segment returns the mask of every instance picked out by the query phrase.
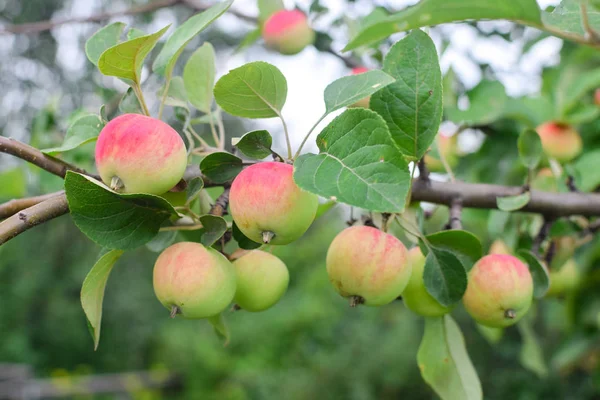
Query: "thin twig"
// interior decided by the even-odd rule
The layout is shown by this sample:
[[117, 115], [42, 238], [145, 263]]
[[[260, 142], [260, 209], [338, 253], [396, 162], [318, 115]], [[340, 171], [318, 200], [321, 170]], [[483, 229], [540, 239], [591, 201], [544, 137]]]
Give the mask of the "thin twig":
[[68, 170], [84, 174], [98, 178], [97, 176], [91, 175], [84, 170], [74, 166], [61, 160], [47, 155], [35, 148], [26, 144], [11, 138], [0, 136], [0, 153], [5, 153], [10, 154], [21, 159], [37, 166], [49, 172], [62, 178], [64, 178]]
[[419, 160], [418, 164], [418, 167], [420, 172], [419, 179], [426, 182], [429, 181], [430, 177], [430, 173], [426, 165], [425, 161], [425, 157], [423, 157]]
[[43, 195], [18, 199], [14, 199], [0, 205], [0, 219], [7, 218], [15, 214], [20, 211], [33, 206], [55, 196], [64, 194], [64, 190], [60, 191]]
[[217, 216], [223, 216], [227, 214], [227, 208], [229, 201], [230, 188], [228, 186], [224, 191], [216, 200], [214, 205], [210, 208], [209, 214]]
[[68, 206], [67, 199], [65, 194], [61, 194], [50, 198], [33, 206], [20, 211], [12, 216], [0, 222], [0, 246], [4, 243], [29, 229], [35, 226], [65, 214], [68, 212]]
[[180, 3], [184, 3], [184, 0], [159, 0], [146, 4], [134, 7], [126, 10], [106, 12], [86, 17], [77, 17], [20, 24], [6, 25], [0, 31], [0, 35], [13, 34], [23, 34], [36, 33], [52, 29], [61, 25], [77, 23], [94, 23], [106, 21], [115, 17], [139, 14], [150, 12], [166, 7], [173, 6]]
[[538, 233], [534, 239], [532, 246], [532, 251], [536, 256], [541, 257], [540, 250], [542, 243], [545, 241], [549, 234], [551, 227], [553, 223], [553, 219], [545, 218], [541, 227]]

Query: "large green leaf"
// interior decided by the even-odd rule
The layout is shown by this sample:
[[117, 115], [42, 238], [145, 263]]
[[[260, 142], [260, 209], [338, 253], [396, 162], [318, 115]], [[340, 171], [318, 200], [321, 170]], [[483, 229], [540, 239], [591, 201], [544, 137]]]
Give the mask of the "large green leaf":
[[540, 10], [535, 0], [422, 0], [413, 6], [369, 25], [362, 29], [357, 36], [353, 38], [343, 51], [351, 50], [361, 46], [370, 44], [386, 38], [396, 32], [406, 31], [425, 26], [438, 25], [444, 23], [469, 20], [494, 19], [504, 19], [524, 22], [536, 25], [540, 25]]
[[204, 246], [209, 247], [213, 245], [218, 239], [220, 239], [227, 230], [227, 224], [225, 220], [221, 217], [212, 215], [205, 215], [200, 217], [200, 221], [204, 227], [201, 230], [201, 242]]
[[327, 198], [335, 198], [341, 202], [369, 210], [383, 212], [403, 212], [410, 184], [410, 177], [407, 164], [394, 143], [383, 119], [375, 113], [366, 109], [351, 109], [346, 111], [331, 122], [321, 133], [316, 140], [321, 154], [306, 154], [299, 157], [295, 163], [294, 179], [299, 186], [304, 189]]
[[100, 29], [86, 41], [85, 48], [86, 56], [93, 64], [97, 66], [101, 55], [107, 49], [116, 45], [117, 44], [126, 24], [121, 22], [115, 22]]
[[86, 277], [83, 283], [80, 296], [81, 303], [88, 322], [88, 326], [94, 342], [94, 350], [96, 350], [99, 344], [102, 312], [102, 306], [105, 289], [109, 275], [114, 265], [124, 252], [121, 250], [110, 250], [102, 255], [92, 268]]
[[232, 4], [234, 0], [226, 0], [211, 7], [205, 11], [192, 17], [179, 26], [166, 42], [154, 62], [152, 67], [153, 71], [161, 75], [169, 75], [172, 71], [177, 59], [187, 44], [198, 34], [208, 27], [214, 21], [224, 13]]
[[252, 62], [230, 71], [217, 82], [214, 89], [215, 100], [223, 110], [235, 116], [251, 118], [269, 118], [278, 116], [285, 103], [287, 95], [287, 82], [281, 71], [274, 66], [265, 62]]
[[326, 106], [326, 115], [343, 107], [348, 106], [372, 94], [395, 81], [393, 77], [380, 70], [372, 70], [364, 73], [343, 77], [338, 79], [327, 86], [324, 93], [324, 98]]
[[136, 248], [148, 242], [157, 234], [162, 223], [172, 215], [178, 214], [164, 198], [148, 194], [118, 194], [94, 179], [74, 172], [68, 171], [65, 180], [65, 188], [70, 211], [73, 220], [79, 229], [93, 241], [107, 248], [124, 250]]
[[50, 154], [54, 154], [71, 150], [76, 148], [86, 143], [96, 140], [101, 131], [104, 126], [104, 123], [98, 115], [90, 114], [78, 118], [67, 130], [62, 146], [41, 150], [45, 153]]
[[449, 251], [442, 248], [428, 247], [428, 252], [425, 264], [423, 278], [426, 289], [438, 302], [444, 306], [449, 306], [461, 300], [466, 290], [468, 281], [466, 269], [456, 255]]
[[411, 159], [419, 159], [426, 153], [438, 132], [442, 114], [442, 78], [435, 45], [428, 35], [419, 30], [415, 30], [405, 38], [395, 44], [390, 50], [384, 61], [383, 70], [397, 80], [392, 84], [387, 86], [373, 95], [370, 102], [370, 107], [385, 119], [392, 136], [404, 154]]
[[525, 316], [517, 325], [522, 338], [522, 344], [519, 359], [522, 365], [529, 370], [535, 373], [541, 379], [545, 378], [548, 374], [548, 368], [544, 359], [542, 349], [536, 334], [532, 326], [531, 316]]
[[468, 355], [464, 339], [459, 327], [450, 315], [436, 318], [426, 318], [424, 335], [417, 354], [417, 362], [423, 378], [435, 391], [442, 400], [478, 400], [483, 399], [483, 395], [481, 385], [475, 369]]
[[[550, 12], [542, 11], [542, 17], [543, 23], [561, 31], [578, 34], [582, 36], [585, 34], [581, 21], [581, 17], [580, 4], [582, 0], [562, 0], [561, 3]], [[592, 7], [588, 7], [588, 17], [590, 25], [597, 30], [600, 29], [600, 12]]]
[[[432, 246], [449, 251], [455, 255], [461, 262], [468, 273], [474, 264], [483, 256], [483, 251], [482, 246], [479, 240], [476, 236], [469, 232], [461, 230], [447, 230], [428, 235], [427, 240]], [[423, 253], [427, 253], [425, 249]]]
[[166, 32], [170, 25], [155, 33], [130, 40], [116, 45], [103, 52], [98, 61], [98, 68], [104, 75], [117, 77], [129, 80], [137, 84], [140, 84], [141, 74], [141, 68], [146, 57], [154, 47], [162, 35]]
[[216, 71], [215, 62], [215, 54], [213, 46], [209, 42], [205, 43], [192, 54], [184, 67], [183, 80], [188, 99], [193, 106], [204, 113], [209, 114], [212, 108], [213, 92], [214, 83]]

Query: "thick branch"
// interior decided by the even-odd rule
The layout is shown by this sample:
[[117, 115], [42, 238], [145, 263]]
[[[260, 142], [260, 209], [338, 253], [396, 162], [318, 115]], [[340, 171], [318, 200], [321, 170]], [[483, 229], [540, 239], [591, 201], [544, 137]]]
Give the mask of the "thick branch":
[[183, 2], [183, 0], [158, 0], [153, 2], [135, 7], [125, 10], [102, 13], [86, 17], [78, 17], [19, 24], [11, 25], [7, 25], [0, 29], [0, 35], [5, 34], [12, 34], [35, 33], [49, 30], [61, 25], [76, 23], [85, 23], [100, 22], [108, 20], [114, 17], [138, 14], [150, 12], [162, 8], [175, 5]]
[[[412, 201], [422, 201], [451, 206], [454, 199], [461, 198], [463, 207], [497, 209], [496, 197], [517, 195], [522, 193], [522, 187], [515, 187], [487, 184], [472, 184], [460, 182], [449, 183], [432, 181], [427, 182], [417, 179], [413, 182]], [[600, 216], [600, 194], [592, 193], [557, 193], [543, 192], [532, 190], [530, 203], [518, 211], [537, 213], [553, 218], [570, 215], [595, 216]]]
[[64, 178], [68, 170], [69, 170], [88, 175], [86, 171], [76, 167], [56, 158], [46, 155], [39, 150], [26, 144], [13, 139], [0, 136], [0, 153], [5, 153], [13, 155], [37, 166], [49, 172], [62, 178]]
[[44, 195], [38, 196], [19, 199], [14, 199], [0, 205], [0, 219], [7, 218], [15, 214], [20, 211], [33, 206], [46, 200], [52, 197], [59, 195], [64, 194], [64, 191], [59, 191], [57, 192], [51, 193]]
[[1, 222], [0, 223], [0, 245], [1, 245], [14, 237], [35, 226], [67, 213], [68, 211], [68, 205], [65, 193], [52, 197], [38, 204], [23, 210]]

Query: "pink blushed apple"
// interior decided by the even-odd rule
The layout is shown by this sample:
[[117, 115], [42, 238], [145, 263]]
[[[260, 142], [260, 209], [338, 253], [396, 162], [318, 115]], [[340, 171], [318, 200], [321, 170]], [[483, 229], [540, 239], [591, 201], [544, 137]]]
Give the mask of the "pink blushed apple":
[[179, 134], [167, 124], [159, 120], [139, 114], [124, 114], [110, 121], [102, 130], [98, 138], [95, 153], [96, 165], [103, 182], [114, 190], [124, 193], [147, 193], [159, 195], [165, 193], [176, 185], [182, 179], [187, 163], [187, 155], [185, 145]]
[[326, 264], [328, 276], [336, 291], [343, 297], [350, 298], [351, 305], [364, 304], [370, 306], [378, 306], [387, 304], [398, 298], [406, 287], [411, 275], [411, 269], [406, 248], [400, 240], [391, 235], [369, 226], [353, 226], [344, 230], [335, 237], [328, 250]]
[[171, 311], [172, 316], [179, 315], [188, 319], [208, 318], [220, 314], [231, 302], [236, 290], [235, 270], [231, 262], [220, 253], [212, 248], [206, 248], [202, 244], [191, 242], [180, 242], [169, 247], [162, 252], [155, 263], [153, 274], [153, 284], [155, 293], [160, 302]]
[[532, 302], [533, 294], [533, 280], [527, 265], [514, 256], [501, 254], [491, 254], [483, 257], [475, 264], [469, 273], [469, 279], [468, 286], [463, 298], [463, 303], [468, 313], [480, 324], [495, 328], [507, 327], [516, 323], [526, 314]]
[[302, 12], [298, 10], [280, 10], [271, 15], [266, 21], [262, 30], [262, 36], [267, 46], [276, 50], [283, 54], [288, 55], [296, 54], [303, 50], [306, 46], [312, 44], [315, 39], [315, 34], [308, 23], [306, 15]]
[[244, 169], [233, 181], [230, 192], [230, 208], [231, 214], [236, 224], [242, 233], [255, 242], [281, 245], [290, 243], [301, 237], [309, 227], [314, 219], [318, 205], [318, 196], [298, 188], [293, 179], [293, 165], [277, 162], [261, 162]]
[[544, 152], [550, 157], [554, 158], [560, 162], [567, 162], [572, 160], [578, 156], [582, 150], [582, 140], [578, 132], [571, 125], [555, 122], [547, 122], [535, 128], [541, 140]]

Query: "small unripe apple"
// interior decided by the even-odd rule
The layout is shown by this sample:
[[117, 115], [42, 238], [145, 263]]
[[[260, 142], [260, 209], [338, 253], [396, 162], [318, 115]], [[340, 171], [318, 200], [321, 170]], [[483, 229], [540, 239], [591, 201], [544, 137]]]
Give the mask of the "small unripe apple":
[[[355, 103], [349, 106], [350, 107], [358, 107], [369, 108], [370, 96], [368, 96], [364, 98], [359, 100]], [[356, 75], [364, 73], [370, 70], [368, 69], [370, 68], [362, 67], [356, 67], [352, 69], [352, 75]]]
[[289, 274], [286, 266], [279, 258], [267, 252], [259, 250], [253, 250], [248, 252], [233, 262], [235, 268], [237, 281], [237, 287], [234, 299], [235, 305], [246, 311], [255, 312], [266, 310], [276, 304], [287, 290], [289, 279]]
[[408, 262], [411, 266], [412, 270], [409, 282], [402, 294], [402, 299], [404, 303], [409, 309], [417, 314], [427, 317], [436, 317], [441, 316], [451, 311], [452, 307], [444, 307], [428, 293], [425, 287], [423, 277], [425, 262], [426, 260], [419, 247], [413, 247], [408, 253]]
[[535, 190], [550, 192], [558, 192], [558, 187], [556, 179], [550, 168], [541, 168], [537, 173], [531, 183], [531, 188]]
[[310, 226], [317, 212], [318, 202], [318, 196], [301, 189], [296, 185], [293, 179], [293, 165], [278, 162], [261, 162], [244, 169], [233, 181], [230, 192], [230, 206], [231, 214], [237, 226], [247, 237], [256, 242], [280, 245], [291, 243], [301, 237]]
[[559, 270], [550, 270], [550, 286], [546, 295], [547, 296], [558, 296], [573, 291], [578, 287], [580, 280], [580, 274], [576, 263], [573, 259], [569, 259]]
[[[439, 153], [440, 151], [445, 158], [450, 168], [455, 168], [459, 161], [458, 152], [457, 135], [449, 136], [440, 133], [436, 139]], [[444, 165], [439, 157], [430, 151], [425, 156], [425, 163], [428, 169], [432, 172], [442, 173], [446, 172]]]
[[236, 283], [235, 270], [231, 262], [224, 256], [214, 249], [205, 247], [201, 244], [192, 242], [179, 242], [165, 249], [159, 256], [155, 264], [153, 274], [153, 282], [155, 294], [159, 300], [167, 309], [171, 310], [171, 316], [180, 315], [188, 319], [195, 319], [212, 317], [220, 313], [232, 302], [236, 289]]
[[262, 30], [262, 36], [267, 46], [276, 50], [283, 54], [288, 55], [296, 54], [303, 50], [306, 46], [312, 44], [315, 39], [315, 34], [308, 22], [305, 14], [298, 10], [281, 10], [274, 13], [266, 20]]
[[124, 193], [147, 193], [159, 195], [164, 193], [175, 186], [182, 178], [187, 164], [187, 155], [185, 145], [179, 134], [167, 124], [159, 120], [139, 114], [124, 114], [110, 121], [102, 130], [98, 138], [95, 151], [96, 166], [104, 183], [116, 191]]
[[326, 262], [328, 276], [336, 291], [343, 297], [350, 298], [351, 305], [364, 304], [371, 306], [378, 306], [387, 304], [398, 298], [407, 286], [411, 273], [411, 266], [408, 261], [408, 253], [403, 243], [395, 237], [370, 226], [354, 226], [345, 229], [334, 238], [328, 250]]
[[463, 298], [463, 303], [468, 313], [480, 324], [490, 327], [499, 328], [513, 325], [525, 315], [531, 305], [533, 296], [533, 281], [527, 266], [517, 258], [511, 255], [493, 254], [482, 257], [473, 267], [469, 273], [468, 286]]
[[549, 157], [554, 158], [560, 162], [566, 162], [570, 161], [579, 155], [582, 150], [582, 140], [578, 132], [571, 125], [555, 122], [547, 122], [538, 126], [536, 130], [541, 139], [543, 150]]
[[491, 245], [488, 254], [506, 254], [510, 255], [512, 253], [510, 249], [503, 240], [499, 239], [496, 239]]

